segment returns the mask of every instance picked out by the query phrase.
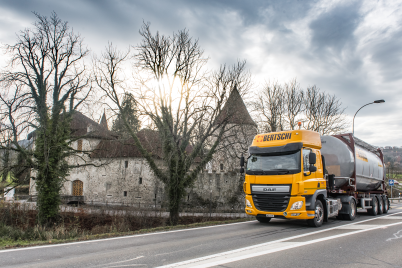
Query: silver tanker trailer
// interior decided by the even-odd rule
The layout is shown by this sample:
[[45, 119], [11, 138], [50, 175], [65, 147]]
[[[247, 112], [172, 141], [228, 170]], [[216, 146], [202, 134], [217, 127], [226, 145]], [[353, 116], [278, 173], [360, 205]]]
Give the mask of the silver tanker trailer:
[[328, 177], [329, 191], [330, 196], [343, 197], [344, 210], [339, 214], [342, 219], [342, 214], [347, 216], [352, 196], [357, 206], [367, 210], [370, 214], [374, 215], [381, 214], [388, 211], [389, 207], [389, 202], [386, 194], [385, 175], [385, 166], [383, 160], [383, 155], [381, 150], [357, 138], [350, 134], [341, 134], [343, 135], [325, 136], [321, 136], [321, 142], [322, 146], [321, 151], [325, 165], [326, 173]]

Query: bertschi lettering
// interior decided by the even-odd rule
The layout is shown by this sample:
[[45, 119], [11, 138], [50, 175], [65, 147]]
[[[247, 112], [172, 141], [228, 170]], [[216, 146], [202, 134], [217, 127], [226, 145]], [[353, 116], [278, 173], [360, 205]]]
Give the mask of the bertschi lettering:
[[292, 134], [290, 131], [289, 133], [273, 134], [268, 135], [264, 135], [263, 141], [267, 141], [284, 140], [291, 139], [291, 134]]

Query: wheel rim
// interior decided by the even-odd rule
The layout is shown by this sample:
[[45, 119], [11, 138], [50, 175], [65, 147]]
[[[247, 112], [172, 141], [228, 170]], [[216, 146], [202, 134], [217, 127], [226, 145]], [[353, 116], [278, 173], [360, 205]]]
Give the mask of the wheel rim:
[[384, 202], [385, 209], [387, 212], [389, 208], [388, 205], [388, 201], [385, 197]]
[[376, 212], [378, 212], [378, 205], [377, 200], [375, 197], [373, 200], [373, 210]]
[[379, 210], [383, 211], [383, 200], [381, 200], [383, 199], [379, 200]]
[[317, 222], [321, 222], [323, 218], [324, 215], [322, 207], [318, 206], [317, 205], [315, 212], [315, 217]]
[[356, 208], [355, 202], [353, 200], [350, 205], [351, 211], [350, 215], [353, 217], [355, 216]]

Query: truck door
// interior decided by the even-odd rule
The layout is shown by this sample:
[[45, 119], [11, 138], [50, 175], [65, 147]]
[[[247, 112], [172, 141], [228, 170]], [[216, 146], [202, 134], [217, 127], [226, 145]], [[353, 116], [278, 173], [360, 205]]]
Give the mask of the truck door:
[[[321, 155], [319, 150], [308, 148], [303, 148], [302, 152], [303, 164], [303, 177], [305, 190], [306, 190], [310, 193], [308, 194], [313, 194], [316, 190], [321, 189], [325, 189], [326, 187], [325, 179], [323, 177], [323, 167], [321, 161]], [[315, 172], [310, 172], [310, 153], [315, 153], [316, 155], [316, 163], [313, 165], [317, 168]]]

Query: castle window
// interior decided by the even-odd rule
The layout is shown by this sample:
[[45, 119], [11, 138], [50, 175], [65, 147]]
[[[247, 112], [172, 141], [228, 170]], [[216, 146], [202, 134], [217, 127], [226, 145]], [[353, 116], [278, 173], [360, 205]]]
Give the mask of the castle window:
[[220, 170], [223, 171], [223, 164], [221, 162], [220, 166]]
[[140, 177], [139, 180], [139, 184], [142, 184], [142, 177]]
[[128, 161], [125, 161], [125, 168], [128, 168]]
[[127, 191], [124, 191], [123, 194], [126, 198], [127, 195]]
[[82, 151], [82, 140], [78, 140], [77, 143], [77, 151]]

